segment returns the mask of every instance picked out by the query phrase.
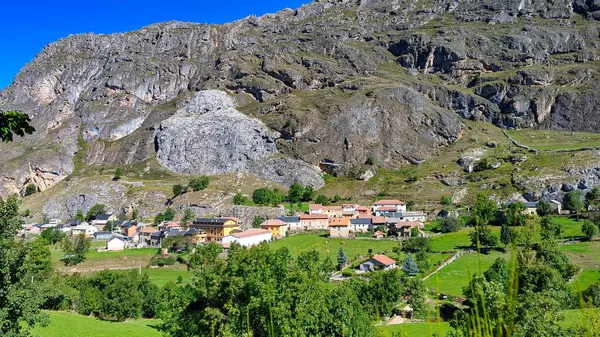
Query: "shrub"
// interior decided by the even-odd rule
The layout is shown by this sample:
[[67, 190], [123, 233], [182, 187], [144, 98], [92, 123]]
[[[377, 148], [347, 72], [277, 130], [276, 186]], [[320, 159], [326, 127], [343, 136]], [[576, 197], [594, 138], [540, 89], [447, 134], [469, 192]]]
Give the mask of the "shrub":
[[448, 195], [445, 195], [441, 197], [441, 204], [447, 206], [453, 205], [452, 204], [452, 197]]
[[177, 263], [177, 259], [174, 255], [168, 254], [164, 255], [156, 255], [151, 258], [150, 265], [155, 266], [159, 266], [161, 267], [166, 266], [173, 265]]
[[455, 217], [449, 217], [441, 220], [440, 225], [440, 231], [443, 233], [457, 232], [458, 231], [462, 228], [462, 225], [459, 219]]
[[342, 271], [342, 276], [346, 277], [350, 277], [354, 275], [355, 273], [353, 269], [349, 268], [346, 269]]
[[208, 187], [210, 182], [209, 177], [205, 176], [200, 177], [192, 179], [189, 183], [189, 188], [193, 190], [194, 191], [201, 191]]
[[174, 185], [173, 184], [172, 191], [174, 196], [178, 196], [184, 193], [185, 193], [185, 189], [182, 185], [178, 184]]
[[26, 187], [25, 192], [25, 196], [28, 196], [36, 193], [37, 192], [37, 188], [36, 185], [32, 184], [28, 184]]
[[598, 227], [592, 222], [587, 220], [583, 223], [582, 227], [582, 231], [586, 236], [590, 237], [590, 238], [598, 235]]
[[116, 181], [121, 179], [123, 174], [123, 172], [121, 168], [119, 167], [117, 168], [116, 169], [113, 177], [114, 178], [112, 179]]

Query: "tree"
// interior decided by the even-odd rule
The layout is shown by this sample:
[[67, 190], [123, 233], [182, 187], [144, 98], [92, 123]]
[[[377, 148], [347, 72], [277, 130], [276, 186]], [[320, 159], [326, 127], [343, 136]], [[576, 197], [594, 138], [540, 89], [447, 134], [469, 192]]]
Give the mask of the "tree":
[[259, 188], [254, 191], [252, 197], [254, 203], [258, 205], [268, 205], [272, 203], [273, 197], [273, 192], [268, 188]]
[[260, 226], [265, 220], [264, 218], [259, 216], [255, 216], [252, 223], [252, 227], [255, 228], [260, 228]]
[[107, 222], [103, 228], [103, 231], [108, 231], [112, 232], [114, 229], [114, 222], [112, 221], [107, 221]]
[[301, 201], [306, 202], [311, 201], [314, 197], [315, 192], [314, 191], [313, 187], [309, 186], [306, 186], [302, 195]]
[[190, 226], [189, 225], [193, 219], [194, 218], [194, 214], [190, 208], [186, 208], [183, 216], [181, 222], [182, 227], [186, 229]]
[[569, 210], [578, 214], [583, 210], [584, 206], [581, 193], [579, 190], [573, 190], [569, 192], [563, 197], [563, 207], [568, 210]]
[[503, 224], [501, 228], [500, 236], [500, 240], [505, 246], [505, 247], [509, 245], [512, 241], [512, 232], [511, 228], [508, 227], [507, 224]]
[[404, 242], [402, 249], [407, 252], [412, 253], [416, 253], [421, 251], [428, 252], [431, 250], [431, 239], [428, 237], [411, 237]]
[[458, 231], [462, 228], [462, 225], [460, 221], [461, 220], [456, 217], [452, 216], [450, 217], [441, 219], [440, 222], [440, 231], [443, 233], [457, 232]]
[[586, 220], [582, 225], [582, 231], [586, 236], [591, 238], [597, 236], [598, 234], [598, 228], [593, 222]]
[[190, 180], [188, 187], [196, 192], [197, 191], [201, 191], [208, 187], [210, 182], [210, 181], [209, 177], [205, 176], [200, 177]]
[[420, 278], [412, 277], [405, 280], [404, 285], [404, 298], [407, 298], [407, 302], [412, 308], [414, 314], [420, 314], [424, 312], [427, 307], [426, 302], [427, 294], [426, 290], [428, 289]]
[[29, 196], [36, 193], [37, 192], [37, 188], [35, 184], [28, 184], [26, 187], [25, 192], [25, 196]]
[[176, 197], [185, 193], [185, 187], [179, 184], [175, 184], [177, 185], [173, 185], [172, 190], [174, 196]]
[[117, 181], [121, 179], [123, 174], [123, 172], [122, 168], [118, 167], [115, 170], [113, 178], [114, 181]]
[[66, 234], [59, 229], [55, 228], [48, 228], [42, 232], [40, 236], [43, 240], [44, 240], [49, 244], [53, 245], [57, 243], [62, 241], [65, 238]]
[[318, 205], [319, 204], [326, 206], [330, 204], [329, 200], [326, 196], [321, 194], [322, 195], [318, 195], [315, 201]]
[[83, 213], [81, 209], [78, 209], [74, 218], [75, 220], [80, 221], [82, 222], [86, 220], [86, 218]]
[[[288, 194], [288, 201], [292, 203], [296, 203], [300, 201], [303, 196], [304, 192], [304, 187], [298, 183], [294, 182], [290, 187]], [[313, 198], [309, 199], [310, 200]]]
[[91, 242], [91, 238], [87, 238], [82, 234], [80, 234], [71, 239], [67, 238], [63, 240], [62, 248], [65, 254], [63, 261], [67, 266], [72, 265], [76, 265], [86, 260], [86, 255], [89, 250]]
[[336, 194], [336, 196], [335, 194], [332, 200], [335, 203], [337, 203], [341, 201], [342, 200], [341, 196]]
[[106, 213], [105, 205], [101, 204], [95, 204], [95, 205], [91, 207], [88, 211], [86, 215], [86, 220], [89, 221], [97, 216], [97, 215]]
[[508, 204], [505, 208], [504, 215], [506, 223], [511, 226], [521, 226], [525, 224], [526, 217], [523, 213], [527, 208], [525, 204], [521, 202], [512, 203]]
[[448, 195], [443, 195], [440, 202], [441, 204], [447, 206], [451, 206], [453, 204], [452, 199], [452, 197]]
[[586, 202], [589, 204], [591, 204], [600, 200], [600, 187], [598, 187], [596, 186], [585, 195]]
[[409, 253], [407, 257], [405, 258], [402, 266], [402, 270], [408, 275], [410, 276], [414, 276], [419, 273], [419, 269], [415, 261], [410, 253]]
[[31, 120], [27, 114], [22, 113], [15, 111], [8, 111], [4, 112], [0, 112], [0, 141], [7, 143], [13, 141], [13, 134], [15, 134], [22, 137], [26, 134], [31, 134], [36, 131], [30, 124]]
[[[47, 316], [40, 311], [40, 307], [44, 301], [45, 295], [40, 288], [40, 284], [37, 280], [46, 279], [45, 275], [40, 275], [38, 271], [47, 269], [49, 264], [49, 252], [47, 248], [37, 242], [27, 243], [15, 240], [15, 235], [21, 227], [21, 222], [18, 218], [19, 201], [15, 195], [6, 200], [0, 199], [0, 336], [30, 336], [30, 331], [37, 325], [44, 325], [47, 321]], [[6, 137], [5, 131], [0, 130], [0, 135], [4, 141], [12, 140], [12, 134], [10, 139]], [[0, 119], [0, 128], [3, 126]]]
[[536, 211], [539, 216], [542, 217], [550, 215], [553, 212], [551, 207], [549, 203], [547, 201], [543, 200], [539, 201], [536, 207]]
[[338, 253], [337, 262], [338, 262], [337, 266], [338, 270], [342, 270], [343, 268], [347, 263], [347, 258], [345, 253], [342, 247], [340, 246]]
[[471, 243], [474, 247], [484, 247], [491, 248], [495, 247], [498, 243], [498, 238], [492, 231], [488, 226], [480, 226], [475, 227], [469, 234]]
[[477, 200], [471, 212], [474, 219], [476, 225], [482, 225], [484, 226], [489, 224], [495, 219], [497, 210], [498, 208], [496, 203], [483, 194], [479, 194], [477, 197]]
[[561, 223], [554, 221], [551, 216], [545, 216], [541, 218], [541, 235], [542, 239], [547, 240], [554, 239], [558, 239], [562, 236], [563, 232], [563, 228]]
[[243, 205], [248, 203], [249, 201], [248, 197], [245, 196], [240, 193], [238, 193], [233, 197], [232, 202], [235, 205]]

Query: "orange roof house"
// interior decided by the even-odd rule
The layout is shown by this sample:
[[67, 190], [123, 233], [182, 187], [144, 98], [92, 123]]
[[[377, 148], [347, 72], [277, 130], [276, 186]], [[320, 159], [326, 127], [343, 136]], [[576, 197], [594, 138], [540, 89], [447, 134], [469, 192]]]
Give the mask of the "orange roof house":
[[282, 237], [286, 236], [287, 232], [287, 224], [282, 221], [278, 219], [272, 219], [264, 221], [261, 225], [260, 224], [261, 229], [267, 230], [271, 232], [275, 237]]
[[406, 205], [406, 203], [402, 201], [398, 200], [380, 200], [372, 204], [375, 206], [387, 206], [402, 205]]
[[342, 217], [344, 218], [334, 218], [330, 220], [329, 226], [332, 227], [346, 227], [350, 225], [350, 218]]

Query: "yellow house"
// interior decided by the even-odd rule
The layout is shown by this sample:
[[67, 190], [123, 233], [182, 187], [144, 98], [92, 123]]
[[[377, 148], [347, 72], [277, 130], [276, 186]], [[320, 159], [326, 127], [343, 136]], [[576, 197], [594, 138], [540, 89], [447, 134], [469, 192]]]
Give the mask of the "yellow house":
[[241, 229], [236, 218], [229, 217], [227, 218], [198, 218], [193, 221], [193, 224], [190, 225], [190, 228], [200, 229], [206, 232], [206, 240], [209, 242], [215, 241], [220, 243], [224, 236], [230, 235], [233, 230], [241, 230]]
[[260, 225], [261, 228], [267, 230], [272, 233], [273, 236], [276, 237], [280, 238], [281, 237], [285, 237], [287, 233], [287, 223], [286, 225], [283, 221], [276, 219], [272, 219], [264, 222]]

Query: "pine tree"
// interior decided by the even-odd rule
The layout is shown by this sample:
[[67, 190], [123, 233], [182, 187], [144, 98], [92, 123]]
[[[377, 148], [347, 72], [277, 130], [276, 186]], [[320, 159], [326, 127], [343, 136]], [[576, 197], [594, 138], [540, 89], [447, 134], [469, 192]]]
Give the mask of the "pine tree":
[[347, 262], [347, 258], [345, 252], [344, 252], [342, 247], [340, 247], [338, 253], [338, 270], [340, 270], [345, 266]]
[[406, 257], [403, 263], [402, 268], [402, 269], [406, 274], [410, 276], [414, 276], [419, 273], [419, 269], [416, 263], [411, 254], [408, 254], [407, 259]]
[[505, 224], [503, 224], [501, 230], [500, 237], [501, 241], [505, 246], [505, 247], [512, 242], [512, 232], [510, 228]]

